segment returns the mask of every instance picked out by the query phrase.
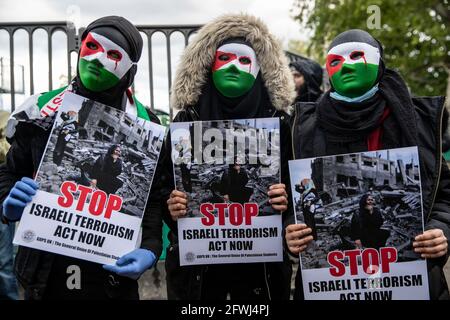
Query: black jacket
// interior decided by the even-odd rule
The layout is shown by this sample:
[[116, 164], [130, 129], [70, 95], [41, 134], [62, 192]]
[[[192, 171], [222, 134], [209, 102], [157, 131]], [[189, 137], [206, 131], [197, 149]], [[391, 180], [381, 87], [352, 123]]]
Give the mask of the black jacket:
[[248, 181], [248, 177], [247, 173], [245, 169], [243, 169], [238, 173], [231, 167], [225, 172], [223, 174], [221, 178], [221, 191], [223, 195], [228, 195], [231, 202], [235, 202], [243, 204], [249, 201], [249, 199], [253, 190], [247, 190], [249, 189], [246, 185]]
[[108, 194], [113, 194], [122, 186], [122, 182], [117, 178], [122, 172], [123, 162], [120, 158], [114, 163], [110, 154], [104, 154], [106, 155], [99, 156], [95, 162], [92, 171], [91, 178], [97, 180], [97, 188], [98, 188], [104, 191]]
[[[167, 205], [166, 200], [161, 205], [163, 208], [163, 218], [170, 229], [169, 236], [170, 244], [167, 249], [166, 262], [166, 267], [168, 299], [183, 300], [201, 299], [202, 290], [201, 289], [205, 270], [209, 267], [207, 265], [181, 266], [180, 267], [177, 223], [172, 220]], [[267, 263], [253, 264], [264, 269], [266, 288], [271, 299], [289, 299], [290, 291], [291, 266], [286, 255], [284, 262], [274, 263]], [[290, 137], [289, 116], [285, 113], [278, 111], [270, 110], [265, 117], [280, 117], [281, 173], [281, 181], [287, 185], [286, 189], [289, 194], [288, 160], [292, 159], [291, 151], [289, 147], [290, 143]], [[167, 200], [172, 190], [175, 190], [171, 154], [171, 144], [170, 133], [166, 138], [165, 147], [161, 155], [161, 159], [165, 167], [163, 177], [164, 182], [163, 199]], [[194, 107], [187, 107], [178, 113], [173, 121], [176, 122], [182, 122], [199, 121], [200, 119], [198, 114]], [[287, 219], [292, 213], [292, 207], [290, 203], [289, 209], [283, 213], [283, 221]], [[244, 283], [248, 284], [258, 282], [251, 279], [246, 279]]]
[[[442, 229], [446, 237], [450, 241], [450, 171], [442, 157], [442, 138], [443, 126], [447, 125], [443, 121], [445, 107], [443, 97], [418, 97], [412, 99], [414, 107], [414, 116], [417, 124], [422, 192], [424, 218], [426, 230], [437, 228]], [[293, 152], [296, 159], [324, 156], [326, 155], [317, 153], [317, 145], [325, 134], [317, 124], [316, 103], [297, 103], [295, 107], [295, 114], [292, 126]], [[430, 292], [431, 299], [449, 299], [449, 292], [443, 271], [443, 267], [448, 259], [448, 255], [437, 259], [428, 259], [428, 265]]]
[[377, 249], [378, 251], [381, 247], [385, 247], [388, 238], [390, 233], [388, 230], [381, 229], [383, 222], [383, 218], [380, 210], [375, 206], [371, 215], [368, 210], [364, 209], [360, 209], [358, 212], [354, 212], [351, 221], [351, 229], [350, 236], [352, 240], [360, 240], [363, 247], [368, 248], [368, 247]]
[[[20, 122], [17, 126], [5, 163], [0, 166], [0, 202], [2, 203], [9, 193], [14, 184], [24, 176], [33, 177], [38, 169], [50, 132], [30, 123]], [[19, 246], [15, 261], [15, 272], [18, 280], [25, 289], [25, 296], [30, 299], [39, 300], [44, 296], [46, 287], [49, 281], [49, 277], [56, 254], [30, 248]], [[159, 179], [155, 177], [142, 222], [142, 239], [141, 248], [150, 249], [158, 258], [162, 251], [162, 223], [159, 202], [159, 188], [158, 183]], [[135, 292], [129, 292], [129, 288], [137, 288], [137, 285], [133, 285], [136, 281], [113, 274], [104, 279], [116, 279], [112, 281], [104, 281], [106, 296], [126, 299], [128, 294], [132, 294]], [[159, 124], [159, 119], [147, 109], [151, 121]], [[6, 221], [3, 216], [3, 206], [0, 204], [0, 214], [2, 221]], [[159, 163], [155, 174], [159, 174], [160, 168]], [[98, 270], [103, 271], [100, 264]]]

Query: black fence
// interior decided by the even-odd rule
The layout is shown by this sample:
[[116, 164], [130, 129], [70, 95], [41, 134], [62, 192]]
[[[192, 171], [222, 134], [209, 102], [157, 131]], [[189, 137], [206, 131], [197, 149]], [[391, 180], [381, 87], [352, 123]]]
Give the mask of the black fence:
[[[67, 83], [71, 80], [73, 75], [71, 72], [72, 68], [71, 53], [77, 53], [80, 45], [80, 41], [79, 37], [84, 29], [82, 27], [77, 34], [69, 22], [65, 21], [58, 21], [56, 22], [30, 22], [0, 23], [0, 31], [4, 30], [8, 33], [9, 39], [9, 79], [10, 85], [8, 93], [10, 94], [11, 102], [11, 112], [16, 108], [15, 94], [19, 93], [15, 86], [16, 78], [20, 76], [16, 73], [21, 72], [23, 82], [28, 81], [31, 95], [35, 93], [33, 66], [35, 57], [33, 53], [33, 34], [38, 30], [44, 30], [47, 36], [48, 48], [48, 86], [49, 90], [53, 90], [52, 67], [53, 60], [52, 51], [53, 44], [52, 39], [53, 34], [58, 31], [65, 33], [67, 40]], [[170, 91], [172, 80], [172, 68], [171, 35], [176, 32], [182, 33], [184, 40], [184, 47], [188, 44], [190, 36], [194, 34], [202, 25], [136, 25], [140, 32], [146, 35], [147, 39], [148, 59], [149, 66], [148, 71], [149, 81], [148, 86], [150, 94], [148, 105], [153, 109], [155, 105], [154, 102], [154, 80], [153, 67], [155, 62], [152, 57], [152, 37], [155, 33], [160, 32], [165, 36], [167, 61], [167, 75], [168, 90]], [[14, 61], [14, 35], [19, 30], [25, 30], [28, 36], [28, 44], [29, 52], [28, 56], [29, 70], [29, 79], [24, 79], [23, 67], [18, 69]], [[291, 60], [297, 60], [302, 57], [286, 51], [287, 57]], [[170, 120], [174, 117], [169, 104], [170, 116]]]

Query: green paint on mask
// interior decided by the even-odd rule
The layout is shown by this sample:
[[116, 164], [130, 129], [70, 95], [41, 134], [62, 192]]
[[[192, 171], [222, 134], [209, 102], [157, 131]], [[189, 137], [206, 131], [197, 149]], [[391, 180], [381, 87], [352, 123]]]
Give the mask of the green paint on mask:
[[117, 76], [112, 73], [108, 71], [100, 64], [96, 60], [90, 61], [81, 58], [79, 61], [79, 69], [80, 77], [81, 81], [86, 88], [94, 92], [100, 92], [111, 88], [118, 84], [120, 80]]
[[361, 96], [373, 87], [377, 78], [378, 72], [378, 65], [362, 63], [348, 64], [344, 63], [342, 67], [338, 72], [334, 73], [331, 79], [332, 84], [337, 93], [343, 96], [351, 98]]
[[248, 92], [254, 85], [255, 79], [252, 74], [244, 71], [239, 70], [235, 65], [231, 65], [230, 67], [217, 70], [213, 72], [213, 81], [215, 86], [220, 93], [226, 97], [233, 98], [241, 96]]

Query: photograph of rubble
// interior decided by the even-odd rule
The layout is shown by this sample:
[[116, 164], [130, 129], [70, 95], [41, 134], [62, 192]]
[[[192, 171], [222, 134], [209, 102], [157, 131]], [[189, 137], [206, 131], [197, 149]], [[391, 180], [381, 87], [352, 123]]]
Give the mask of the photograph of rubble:
[[260, 211], [259, 216], [270, 215], [277, 213], [271, 207], [267, 193], [269, 186], [280, 182], [279, 131], [279, 119], [264, 118], [256, 119], [175, 123], [171, 124], [172, 158], [174, 165], [175, 184], [178, 190], [187, 192], [189, 204], [186, 217], [200, 217], [200, 203], [258, 203]]
[[290, 161], [289, 163], [292, 193], [297, 222], [306, 224], [313, 229], [313, 241], [301, 256], [302, 269], [328, 268], [327, 256], [330, 251], [370, 248], [395, 247], [398, 253], [398, 262], [417, 260], [421, 257], [413, 251], [412, 244], [414, 237], [423, 232], [423, 218], [421, 196], [420, 171], [417, 147], [405, 148], [331, 156]]
[[40, 184], [41, 190], [59, 195], [60, 185], [65, 181], [72, 181], [78, 184], [101, 190], [109, 194], [115, 194], [121, 197], [123, 202], [120, 212], [142, 218], [165, 133], [164, 127], [158, 125], [121, 111], [71, 93], [66, 93], [63, 103], [56, 117], [55, 124], [48, 142], [43, 159], [38, 172], [37, 180]]

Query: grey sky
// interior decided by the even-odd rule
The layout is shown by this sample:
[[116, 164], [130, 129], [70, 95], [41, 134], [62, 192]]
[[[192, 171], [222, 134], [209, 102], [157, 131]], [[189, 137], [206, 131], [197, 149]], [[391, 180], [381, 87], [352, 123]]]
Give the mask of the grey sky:
[[[75, 22], [78, 27], [85, 26], [94, 19], [107, 15], [120, 15], [125, 17], [136, 24], [204, 24], [220, 14], [245, 12], [262, 18], [268, 25], [272, 33], [280, 39], [286, 49], [289, 39], [304, 39], [308, 36], [300, 30], [300, 26], [291, 17], [291, 10], [294, 0], [262, 1], [264, 0], [235, 0], [231, 1], [217, 0], [163, 0], [130, 0], [126, 1], [110, 0], [105, 1], [93, 0], [81, 0], [77, 1], [69, 0], [0, 0], [1, 5], [0, 16], [0, 22], [27, 21], [55, 21], [70, 20]], [[165, 39], [158, 34], [152, 39], [153, 57], [159, 63], [154, 63], [154, 86], [155, 107], [168, 111], [168, 87]], [[35, 92], [48, 90], [47, 42], [42, 32], [35, 36], [34, 54]], [[21, 103], [29, 93], [28, 43], [26, 34], [23, 30], [15, 35], [15, 43], [16, 49], [15, 60], [17, 64], [24, 65], [25, 81], [25, 95], [16, 95], [16, 103]], [[56, 33], [54, 39], [53, 62], [53, 75], [54, 89], [64, 82], [58, 78], [67, 74], [65, 46], [57, 41], [64, 41], [65, 37], [62, 33]], [[138, 97], [144, 104], [149, 104], [148, 73], [148, 54], [145, 48], [139, 65], [139, 69], [135, 83]], [[172, 59], [172, 73], [176, 68], [180, 55], [183, 49], [183, 41], [181, 35], [176, 35], [171, 39]], [[9, 57], [6, 34], [0, 33], [0, 57]], [[3, 107], [9, 109], [9, 97], [3, 95]]]

